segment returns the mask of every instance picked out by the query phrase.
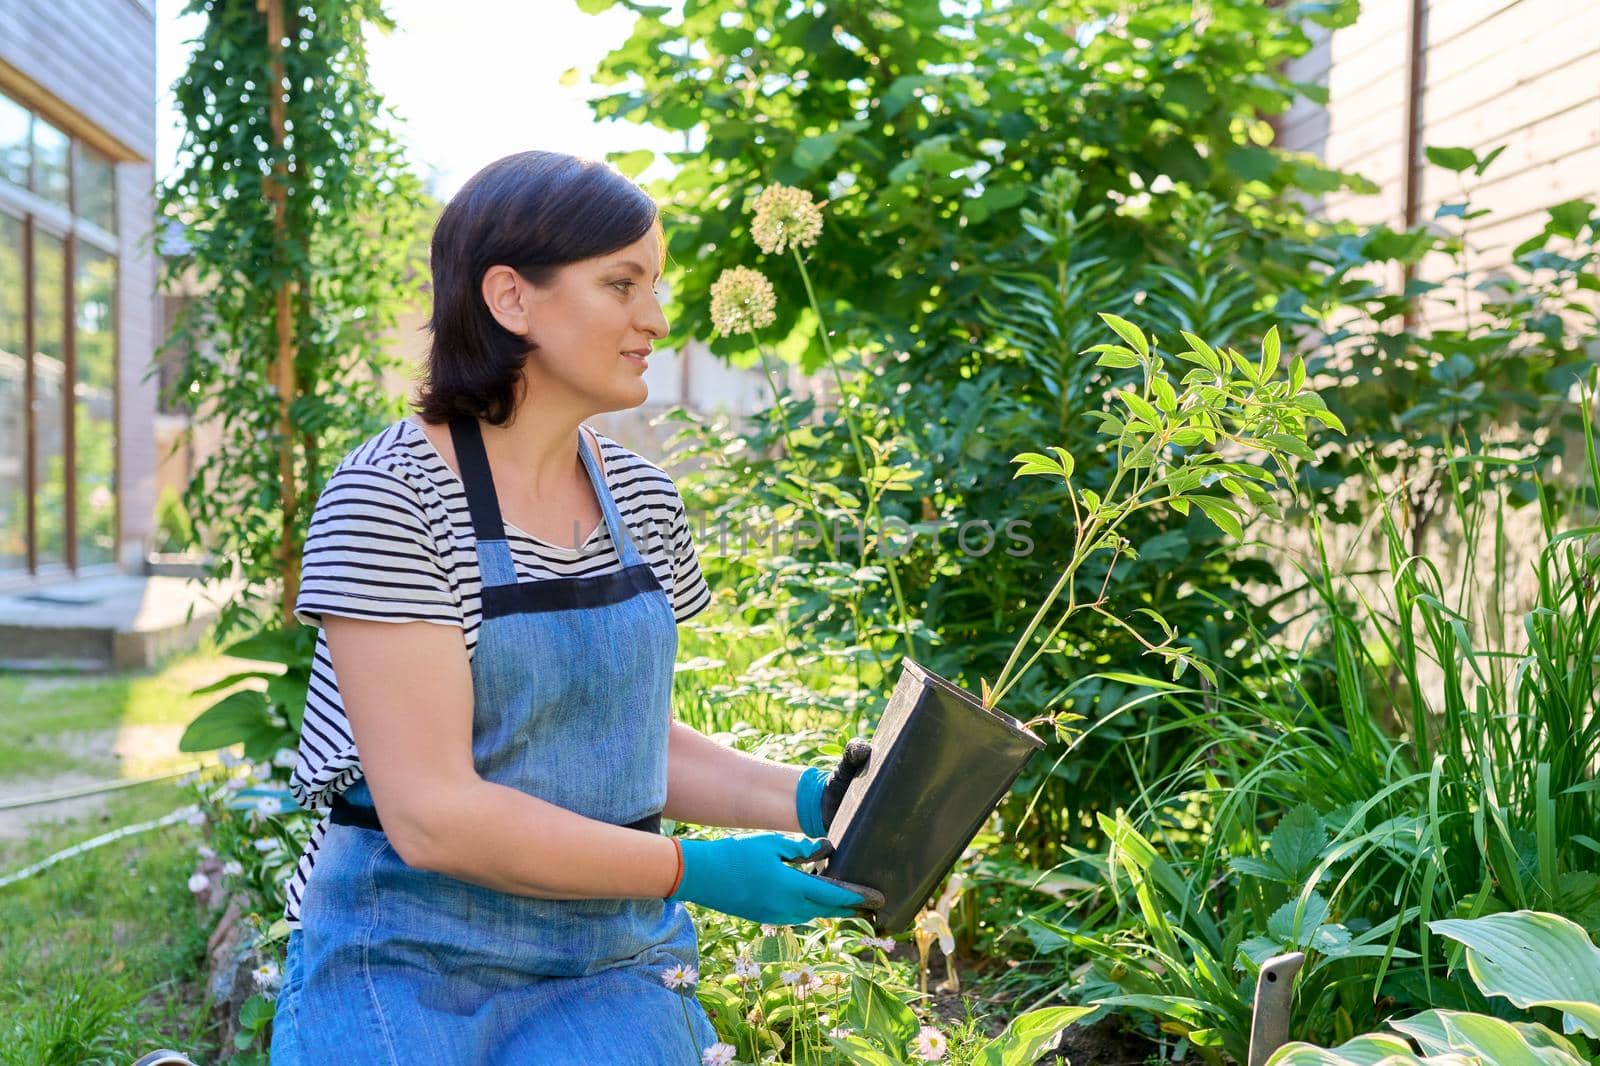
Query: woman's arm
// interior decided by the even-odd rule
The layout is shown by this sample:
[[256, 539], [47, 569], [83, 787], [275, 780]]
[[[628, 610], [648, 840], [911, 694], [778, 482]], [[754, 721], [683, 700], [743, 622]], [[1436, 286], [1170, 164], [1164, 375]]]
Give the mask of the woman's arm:
[[329, 615], [324, 623], [340, 691], [377, 811], [393, 846], [407, 864], [510, 893], [543, 898], [661, 898], [671, 891], [678, 872], [677, 850], [667, 837], [619, 827], [587, 818], [477, 775], [472, 758], [473, 701], [469, 662], [460, 628], [423, 622], [386, 623]]
[[672, 723], [669, 744], [668, 791], [664, 817], [708, 826], [800, 832], [795, 790], [803, 768], [768, 760], [721, 745], [681, 722]]

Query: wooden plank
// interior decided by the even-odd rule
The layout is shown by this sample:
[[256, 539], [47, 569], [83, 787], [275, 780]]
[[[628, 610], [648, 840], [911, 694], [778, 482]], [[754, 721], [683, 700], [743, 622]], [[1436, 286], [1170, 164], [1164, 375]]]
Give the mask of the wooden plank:
[[[1568, 92], [1577, 84], [1580, 99], [1594, 95], [1600, 82], [1595, 69], [1600, 52], [1600, 4], [1575, 15], [1529, 26], [1518, 24], [1492, 25], [1464, 40], [1463, 48], [1434, 48], [1429, 52], [1426, 90], [1429, 121], [1445, 121], [1501, 100], [1518, 87], [1549, 83], [1557, 93]], [[1536, 0], [1558, 6], [1558, 0]]]
[[1529, 0], [1429, 0], [1427, 10], [1429, 42], [1445, 44], [1489, 20], [1497, 17], [1516, 16], [1516, 10], [1524, 6]]

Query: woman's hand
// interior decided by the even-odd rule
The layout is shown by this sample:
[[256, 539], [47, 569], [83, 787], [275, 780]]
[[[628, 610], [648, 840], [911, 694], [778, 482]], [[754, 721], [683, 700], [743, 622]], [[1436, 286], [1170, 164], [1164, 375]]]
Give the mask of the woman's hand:
[[774, 833], [729, 836], [718, 840], [682, 840], [683, 874], [678, 888], [668, 899], [689, 901], [728, 914], [771, 925], [799, 925], [820, 917], [844, 917], [857, 914], [867, 899], [860, 894], [792, 867], [785, 862], [810, 859], [826, 853], [827, 841], [794, 838]]
[[830, 774], [818, 768], [808, 768], [799, 779], [796, 789], [796, 810], [802, 831], [811, 836], [820, 837], [827, 833], [850, 784], [870, 764], [871, 746], [868, 741], [857, 738], [848, 742], [836, 768]]

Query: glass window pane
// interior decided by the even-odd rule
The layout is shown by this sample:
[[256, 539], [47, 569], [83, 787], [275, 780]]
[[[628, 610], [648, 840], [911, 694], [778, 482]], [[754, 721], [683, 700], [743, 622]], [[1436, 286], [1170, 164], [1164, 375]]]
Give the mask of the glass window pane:
[[21, 221], [0, 212], [0, 572], [26, 569], [26, 456], [23, 272], [23, 227]]
[[36, 116], [33, 127], [34, 173], [34, 191], [51, 202], [65, 207], [68, 203], [68, 152], [69, 138], [63, 133]]
[[110, 232], [115, 232], [114, 189], [114, 168], [112, 162], [83, 143], [78, 145], [75, 194], [77, 214]]
[[8, 98], [0, 95], [0, 179], [26, 189], [28, 182], [30, 112]]
[[36, 432], [36, 530], [38, 563], [42, 566], [65, 563], [65, 493], [66, 489], [63, 380], [64, 376], [65, 270], [64, 242], [36, 228], [34, 235], [34, 308], [35, 350], [33, 363], [35, 376], [34, 413]]
[[114, 561], [116, 552], [115, 445], [114, 411], [116, 356], [115, 313], [116, 259], [79, 241], [76, 254], [75, 306], [75, 461], [74, 476], [79, 567]]

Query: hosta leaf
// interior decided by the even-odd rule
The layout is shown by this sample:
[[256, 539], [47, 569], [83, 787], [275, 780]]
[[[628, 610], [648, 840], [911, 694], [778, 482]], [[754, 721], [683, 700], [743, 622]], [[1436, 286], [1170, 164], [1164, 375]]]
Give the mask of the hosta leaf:
[[[1462, 1012], [1439, 1010], [1429, 1010], [1402, 1020], [1391, 1019], [1388, 1025], [1416, 1042], [1425, 1054], [1436, 1055], [1458, 1052], [1481, 1053], [1495, 1038], [1482, 1027], [1472, 1023], [1462, 1025], [1461, 1020], [1475, 1016]], [[1533, 1023], [1509, 1023], [1517, 1042], [1514, 1046], [1526, 1049], [1517, 1061], [1566, 1063], [1577, 1060], [1577, 1050], [1568, 1040], [1544, 1027]], [[1534, 1058], [1541, 1049], [1556, 1052], [1558, 1057], [1551, 1059]]]
[[1267, 1060], [1267, 1066], [1417, 1066], [1424, 1063], [1404, 1040], [1385, 1034], [1371, 1034], [1358, 1037], [1337, 1048], [1326, 1049], [1303, 1043], [1290, 1043], [1281, 1048]]
[[1053, 1007], [1027, 1012], [1014, 1019], [1001, 1034], [979, 1049], [972, 1061], [975, 1066], [1030, 1066], [1037, 1061], [1044, 1048], [1058, 1033], [1097, 1009], [1089, 1006]]
[[1600, 953], [1581, 927], [1560, 916], [1529, 911], [1518, 911], [1472, 919], [1442, 919], [1429, 922], [1430, 930], [1466, 945], [1468, 971], [1484, 995], [1503, 996], [1519, 1007], [1547, 1006], [1563, 1012], [1566, 1032], [1581, 1031], [1592, 1037], [1600, 1037]]

